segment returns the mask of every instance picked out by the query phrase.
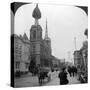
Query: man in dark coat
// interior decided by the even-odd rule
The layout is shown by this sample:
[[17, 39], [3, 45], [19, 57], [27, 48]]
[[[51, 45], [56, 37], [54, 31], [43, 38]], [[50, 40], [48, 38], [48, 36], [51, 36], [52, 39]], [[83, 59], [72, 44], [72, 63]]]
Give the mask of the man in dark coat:
[[63, 68], [61, 72], [60, 72], [58, 76], [60, 80], [60, 85], [64, 85], [69, 83], [69, 82], [67, 78], [67, 71], [66, 73], [65, 68]]

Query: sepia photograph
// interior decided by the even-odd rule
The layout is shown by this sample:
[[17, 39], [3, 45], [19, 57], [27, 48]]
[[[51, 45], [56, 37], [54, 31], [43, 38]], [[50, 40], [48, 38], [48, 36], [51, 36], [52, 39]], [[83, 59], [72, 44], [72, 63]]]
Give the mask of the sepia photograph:
[[88, 83], [88, 7], [86, 6], [65, 5], [59, 4], [54, 4], [46, 3], [48, 4], [40, 3], [18, 2], [14, 2], [12, 3], [11, 4], [11, 52], [11, 86], [16, 88], [25, 87], [34, 87], [39, 86], [37, 87], [46, 86], [53, 86], [79, 84], [84, 84]]

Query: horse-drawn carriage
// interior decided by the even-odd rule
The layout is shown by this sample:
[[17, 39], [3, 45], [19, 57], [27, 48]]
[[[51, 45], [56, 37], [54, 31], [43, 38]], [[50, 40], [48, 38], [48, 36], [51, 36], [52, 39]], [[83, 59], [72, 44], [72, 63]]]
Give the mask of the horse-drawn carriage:
[[40, 69], [38, 75], [39, 83], [41, 86], [44, 82], [45, 81], [50, 81], [51, 75], [50, 74], [50, 70], [51, 72], [50, 68], [43, 67], [41, 68]]

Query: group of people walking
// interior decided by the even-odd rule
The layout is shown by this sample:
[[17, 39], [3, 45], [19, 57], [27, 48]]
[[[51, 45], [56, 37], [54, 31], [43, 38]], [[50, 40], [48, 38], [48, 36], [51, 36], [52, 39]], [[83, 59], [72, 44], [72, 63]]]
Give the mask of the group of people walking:
[[74, 66], [68, 66], [70, 67], [61, 69], [61, 71], [58, 76], [60, 80], [60, 85], [64, 85], [69, 83], [69, 81], [67, 77], [68, 72], [71, 78], [73, 75], [73, 78], [76, 74], [77, 76], [77, 68]]
[[77, 68], [74, 66], [69, 67], [71, 66], [68, 67], [68, 72], [71, 78], [73, 75], [73, 78], [76, 74], [77, 76]]
[[[77, 76], [77, 68], [73, 66], [70, 66], [66, 68], [62, 68], [59, 73], [58, 76], [58, 77], [60, 80], [60, 85], [64, 85], [69, 83], [69, 81], [67, 75], [69, 74], [71, 78], [73, 75], [73, 78], [76, 74]], [[41, 86], [45, 78], [48, 78], [48, 81], [51, 81], [51, 72], [43, 72], [45, 71], [41, 72], [41, 70], [38, 74], [39, 85], [40, 84]]]

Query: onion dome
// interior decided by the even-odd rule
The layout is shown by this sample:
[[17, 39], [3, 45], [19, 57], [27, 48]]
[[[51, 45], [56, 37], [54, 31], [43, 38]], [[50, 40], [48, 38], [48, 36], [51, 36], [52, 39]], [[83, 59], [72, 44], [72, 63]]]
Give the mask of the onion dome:
[[36, 19], [40, 19], [41, 17], [41, 13], [38, 7], [38, 4], [37, 4], [33, 12], [32, 16]]

